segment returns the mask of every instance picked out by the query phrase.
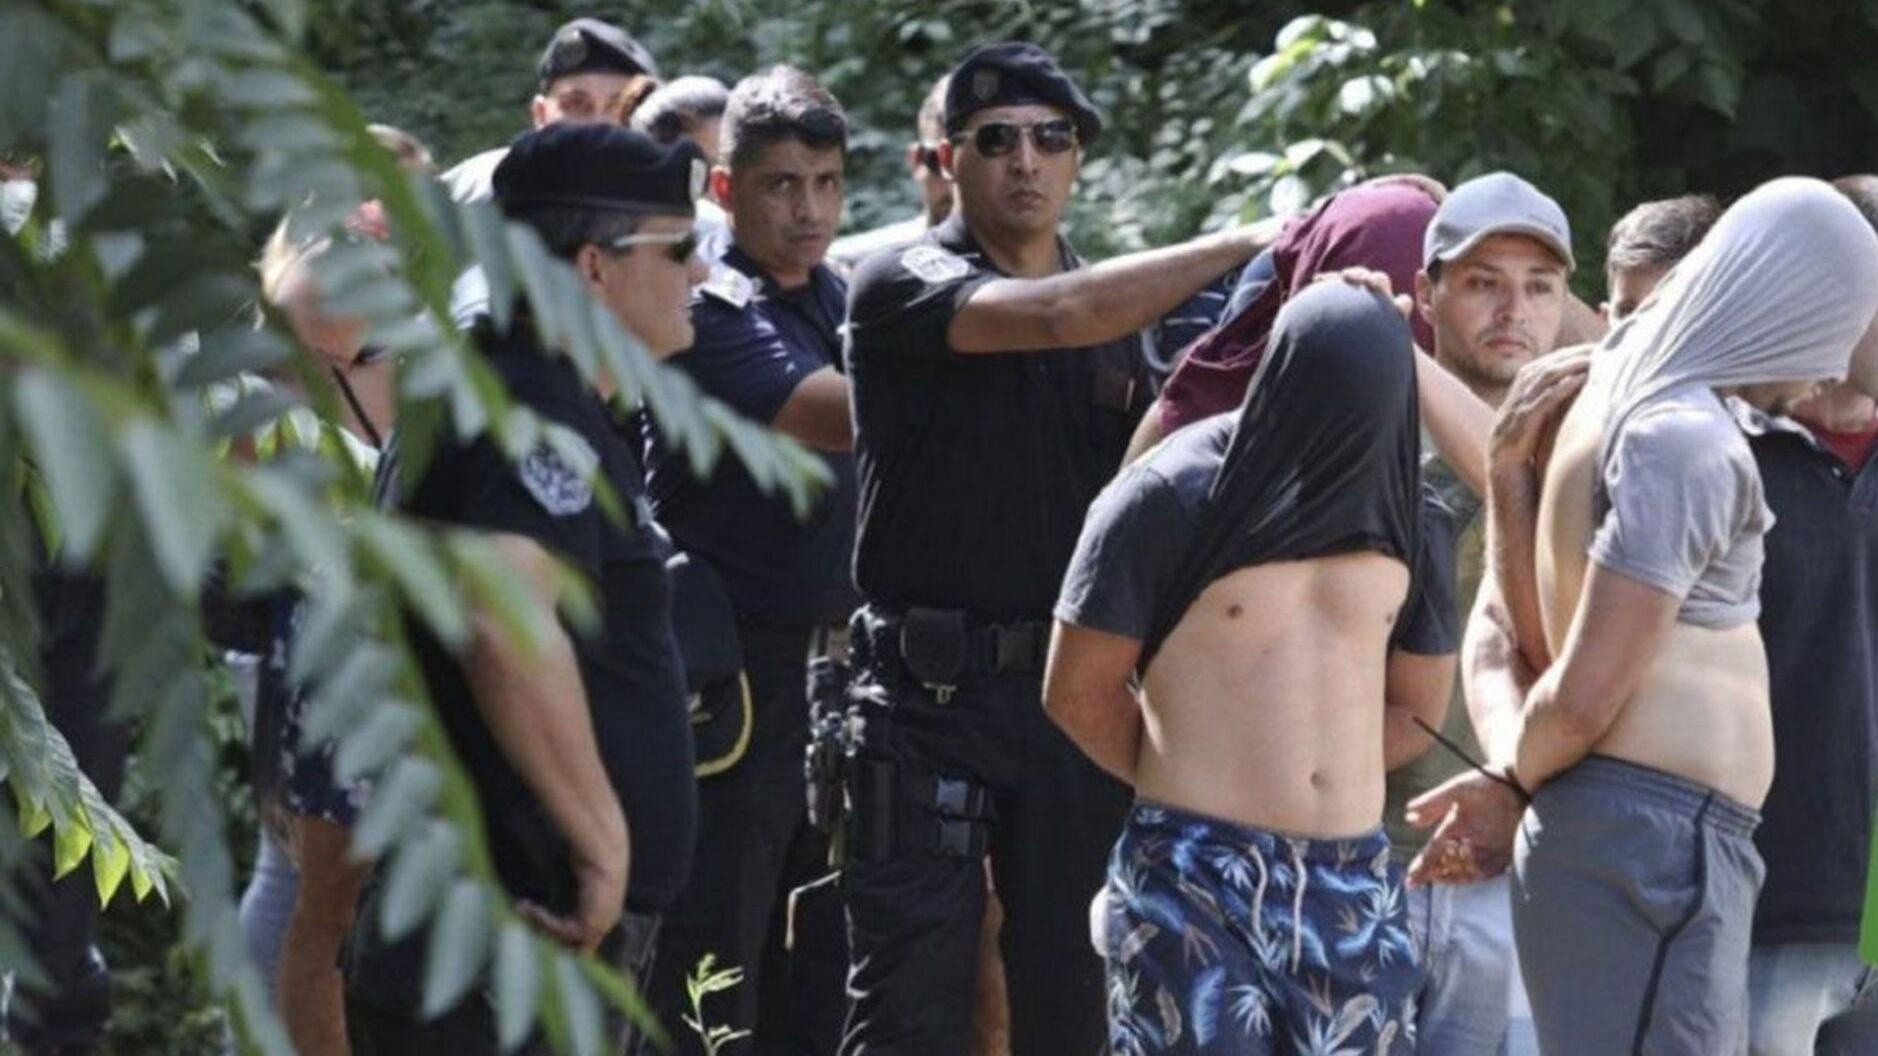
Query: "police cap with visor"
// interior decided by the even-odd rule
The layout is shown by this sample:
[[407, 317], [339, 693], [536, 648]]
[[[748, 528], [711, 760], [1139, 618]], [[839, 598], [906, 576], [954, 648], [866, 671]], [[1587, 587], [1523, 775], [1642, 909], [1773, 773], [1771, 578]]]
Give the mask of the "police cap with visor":
[[701, 148], [686, 138], [666, 147], [645, 134], [610, 124], [557, 123], [518, 135], [493, 174], [494, 192], [504, 212], [511, 216], [545, 208], [585, 209], [645, 216], [694, 216], [696, 199], [702, 193], [708, 166]]
[[1064, 112], [1075, 126], [1080, 144], [1088, 145], [1101, 133], [1102, 117], [1088, 97], [1062, 69], [1049, 51], [1028, 42], [1007, 41], [981, 46], [967, 55], [949, 76], [944, 104], [945, 126], [948, 136], [960, 134], [971, 114], [987, 108], [1034, 104], [1050, 105]]
[[656, 79], [659, 75], [658, 67], [647, 49], [619, 27], [595, 18], [581, 16], [558, 27], [538, 62], [538, 79], [543, 89], [557, 79], [581, 73], [603, 71], [630, 75], [643, 73]]

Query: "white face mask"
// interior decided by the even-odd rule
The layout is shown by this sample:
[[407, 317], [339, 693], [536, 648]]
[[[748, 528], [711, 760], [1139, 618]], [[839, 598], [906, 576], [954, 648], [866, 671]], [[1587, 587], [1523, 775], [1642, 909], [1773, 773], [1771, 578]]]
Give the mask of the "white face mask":
[[37, 197], [37, 187], [35, 182], [29, 179], [13, 179], [0, 184], [0, 225], [8, 235], [15, 235], [22, 229], [31, 213]]

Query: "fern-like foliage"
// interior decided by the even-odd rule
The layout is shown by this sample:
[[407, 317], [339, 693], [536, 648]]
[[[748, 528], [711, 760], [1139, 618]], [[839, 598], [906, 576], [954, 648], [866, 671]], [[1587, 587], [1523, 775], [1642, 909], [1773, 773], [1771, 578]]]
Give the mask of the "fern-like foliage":
[[[299, 51], [305, 13], [299, 0], [12, 0], [0, 9], [0, 150], [39, 159], [41, 196], [24, 232], [0, 239], [0, 480], [16, 498], [0, 509], [0, 772], [20, 810], [0, 817], [0, 867], [21, 841], [49, 832], [58, 869], [90, 866], [105, 900], [127, 880], [135, 895], [180, 893], [186, 940], [201, 950], [247, 1044], [269, 1054], [291, 1051], [239, 941], [233, 862], [213, 789], [207, 732], [211, 657], [199, 599], [213, 568], [237, 598], [296, 587], [310, 603], [291, 648], [293, 677], [317, 683], [310, 732], [334, 742], [343, 775], [373, 780], [374, 794], [354, 833], [357, 852], [384, 858], [389, 893], [380, 924], [395, 935], [430, 926], [424, 1006], [444, 1010], [488, 971], [502, 1041], [512, 1049], [539, 1028], [560, 1052], [601, 1052], [603, 1001], [649, 1023], [647, 1010], [617, 973], [543, 941], [513, 914], [490, 863], [473, 788], [426, 703], [399, 614], [411, 611], [445, 644], [463, 645], [472, 606], [486, 607], [526, 643], [543, 629], [479, 540], [373, 509], [360, 475], [317, 447], [246, 465], [219, 457], [228, 440], [271, 427], [295, 405], [277, 389], [256, 389], [232, 401], [209, 397], [257, 369], [297, 370], [317, 410], [333, 409], [324, 378], [297, 363], [288, 333], [256, 309], [255, 246], [278, 217], [291, 211], [298, 234], [333, 239], [314, 267], [331, 309], [368, 320], [372, 341], [400, 357], [400, 455], [416, 474], [445, 429], [466, 437], [487, 431], [516, 457], [547, 441], [577, 464], [592, 464], [573, 441], [514, 403], [448, 319], [450, 283], [471, 262], [485, 269], [499, 313], [523, 303], [548, 344], [564, 351], [590, 379], [606, 372], [702, 473], [727, 449], [762, 483], [805, 507], [824, 478], [816, 458], [700, 394], [682, 375], [658, 367], [526, 229], [507, 224], [490, 207], [453, 204], [434, 182], [406, 177], [369, 135], [360, 110]], [[120, 714], [139, 720], [142, 758], [161, 786], [160, 851], [123, 821], [78, 772], [35, 693], [31, 576], [40, 543], [65, 567], [102, 576], [107, 604], [100, 651]], [[381, 199], [395, 235], [388, 244], [347, 239], [341, 222], [365, 198]], [[16, 937], [0, 930], [0, 955], [17, 949]]]

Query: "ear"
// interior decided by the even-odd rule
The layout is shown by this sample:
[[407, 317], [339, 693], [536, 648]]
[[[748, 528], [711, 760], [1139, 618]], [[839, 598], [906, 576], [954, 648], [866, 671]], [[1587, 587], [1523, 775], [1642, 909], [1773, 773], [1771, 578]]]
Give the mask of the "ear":
[[1417, 272], [1415, 278], [1415, 307], [1421, 318], [1432, 328], [1436, 326], [1435, 315], [1432, 299], [1434, 285], [1425, 269]]
[[538, 130], [548, 124], [548, 114], [549, 100], [541, 94], [537, 94], [533, 98], [530, 105], [530, 111], [532, 127]]
[[720, 165], [713, 167], [710, 171], [707, 185], [710, 197], [728, 212], [731, 204], [731, 174], [727, 168]]
[[942, 173], [947, 180], [956, 182], [955, 169], [955, 145], [949, 138], [941, 140], [937, 147], [937, 155]]
[[572, 263], [577, 274], [583, 281], [596, 290], [603, 285], [604, 279], [600, 269], [603, 252], [598, 247], [590, 243], [579, 247]]

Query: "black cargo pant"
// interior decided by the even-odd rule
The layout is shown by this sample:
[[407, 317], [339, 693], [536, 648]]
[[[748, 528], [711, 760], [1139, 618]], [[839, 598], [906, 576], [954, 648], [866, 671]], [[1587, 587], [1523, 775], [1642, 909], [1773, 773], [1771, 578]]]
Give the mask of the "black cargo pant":
[[[1013, 1056], [1093, 1056], [1106, 1042], [1103, 966], [1089, 943], [1087, 904], [1105, 880], [1106, 861], [1130, 804], [1131, 793], [1085, 758], [1042, 712], [1039, 674], [968, 677], [949, 695], [924, 688], [907, 673], [893, 646], [894, 633], [876, 624], [856, 648], [856, 695], [864, 700], [864, 746], [852, 777], [859, 799], [850, 832], [864, 844], [877, 843], [881, 828], [870, 820], [883, 783], [890, 784], [892, 826], [886, 847], [851, 848], [843, 879], [851, 929], [850, 1013], [841, 1056], [958, 1056], [969, 1051], [981, 923], [986, 900], [981, 854], [988, 852], [1005, 919], [1000, 941], [1006, 971]], [[961, 827], [958, 810], [934, 806], [935, 797], [957, 807], [960, 782], [983, 790], [983, 819]]]
[[[346, 998], [347, 1034], [353, 1056], [499, 1056], [496, 1013], [488, 971], [456, 1005], [429, 1021], [421, 1018], [419, 998], [422, 982], [429, 969], [424, 959], [429, 933], [424, 928], [398, 943], [374, 947], [369, 966], [357, 959], [359, 934], [355, 931]], [[630, 982], [642, 980], [660, 935], [660, 917], [628, 911], [602, 943], [595, 955], [619, 969]], [[609, 1003], [605, 1007], [603, 1054], [610, 1056], [637, 1051], [645, 1036]], [[361, 900], [360, 927], [374, 927], [381, 910], [382, 885], [376, 877]], [[552, 1056], [554, 1051], [539, 1027], [510, 1056]], [[383, 981], [394, 973], [396, 982]]]
[[692, 1013], [685, 982], [705, 953], [714, 954], [717, 969], [742, 968], [742, 983], [704, 998], [703, 1023], [754, 1032], [744, 1052], [785, 1056], [824, 1056], [832, 1047], [818, 1047], [809, 1039], [830, 1033], [844, 1010], [838, 965], [816, 971], [817, 960], [845, 961], [843, 937], [797, 931], [793, 950], [787, 946], [790, 892], [829, 873], [827, 840], [807, 822], [804, 759], [808, 738], [807, 663], [812, 631], [767, 629], [746, 623], [738, 628], [754, 713], [749, 745], [742, 758], [723, 772], [699, 778], [699, 837], [689, 880], [678, 902], [666, 914], [648, 984], [649, 1003], [674, 1037], [676, 1053], [701, 1054], [705, 1048], [681, 1018]]

